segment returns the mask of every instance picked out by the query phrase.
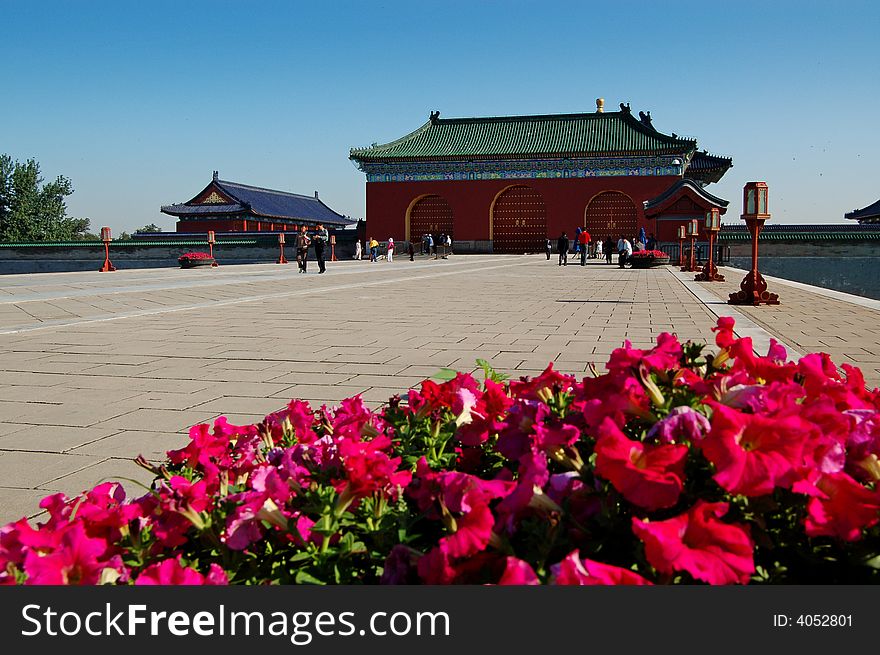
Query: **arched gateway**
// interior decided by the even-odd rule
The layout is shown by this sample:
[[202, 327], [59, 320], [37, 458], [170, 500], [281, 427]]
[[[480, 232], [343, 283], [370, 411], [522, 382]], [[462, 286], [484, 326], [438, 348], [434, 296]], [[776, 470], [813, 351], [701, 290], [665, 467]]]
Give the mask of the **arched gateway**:
[[611, 238], [615, 240], [622, 235], [631, 239], [637, 234], [638, 212], [635, 204], [629, 196], [623, 193], [615, 191], [601, 192], [588, 203], [585, 213], [585, 228], [594, 240]]
[[428, 195], [417, 199], [410, 207], [407, 214], [406, 239], [417, 243], [421, 241], [423, 235], [431, 233], [434, 238], [441, 234], [453, 235], [454, 219], [453, 210], [445, 199], [437, 195]]
[[527, 186], [518, 185], [507, 188], [496, 197], [491, 208], [491, 236], [493, 243], [493, 253], [512, 253], [539, 252], [543, 251], [547, 233], [546, 210], [544, 200], [539, 192]]

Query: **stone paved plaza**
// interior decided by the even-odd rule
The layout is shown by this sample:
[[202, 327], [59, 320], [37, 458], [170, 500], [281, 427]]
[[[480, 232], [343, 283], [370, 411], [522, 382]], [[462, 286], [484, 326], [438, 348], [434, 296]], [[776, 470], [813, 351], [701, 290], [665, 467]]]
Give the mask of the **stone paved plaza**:
[[494, 256], [372, 263], [347, 261], [329, 264], [327, 275], [298, 275], [295, 266], [257, 265], [186, 270], [160, 269], [0, 277], [0, 523], [37, 513], [39, 499], [55, 491], [74, 495], [107, 478], [127, 478], [126, 487], [136, 494], [136, 480], [146, 484], [150, 477], [129, 460], [140, 454], [157, 461], [167, 449], [183, 446], [189, 426], [225, 415], [234, 423], [255, 422], [296, 396], [321, 405], [359, 393], [375, 406], [445, 367], [474, 370], [476, 358], [488, 359], [497, 369], [516, 376], [537, 374], [551, 360], [562, 371], [582, 375], [593, 361], [601, 367], [610, 352], [628, 338], [636, 347], [649, 347], [660, 332], [673, 331], [682, 339], [710, 340], [717, 315], [735, 315], [740, 334], [752, 336], [760, 351], [774, 335], [794, 352], [824, 351], [863, 368], [870, 386], [880, 385], [880, 302], [772, 280], [783, 305], [734, 310], [722, 300], [736, 287], [744, 272], [724, 268], [730, 284], [696, 283], [673, 267], [627, 271], [590, 260], [587, 266], [560, 267], [541, 256]]

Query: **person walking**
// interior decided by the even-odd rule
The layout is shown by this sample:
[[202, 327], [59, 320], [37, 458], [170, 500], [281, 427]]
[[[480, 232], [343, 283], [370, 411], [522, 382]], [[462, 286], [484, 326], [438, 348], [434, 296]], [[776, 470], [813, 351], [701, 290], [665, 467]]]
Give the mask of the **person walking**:
[[581, 231], [581, 232], [578, 238], [580, 245], [580, 254], [581, 258], [580, 265], [585, 266], [587, 256], [591, 241], [591, 237], [588, 231], [585, 229]]
[[392, 263], [393, 261], [393, 257], [395, 245], [392, 237], [389, 237], [387, 245], [387, 262]]
[[623, 269], [634, 251], [631, 242], [621, 235], [617, 245], [619, 256], [618, 262], [619, 268]]
[[559, 266], [567, 266], [567, 258], [570, 242], [565, 231], [563, 231], [557, 242], [557, 248], [559, 256]]
[[355, 253], [353, 259], [358, 260], [362, 259], [362, 248], [361, 243], [359, 239], [357, 239], [355, 243]]
[[299, 269], [299, 273], [307, 273], [307, 260], [308, 250], [311, 240], [308, 236], [307, 231], [307, 227], [303, 224], [296, 240], [296, 257]]
[[546, 252], [546, 257], [548, 261], [550, 260], [552, 252], [552, 241], [548, 238], [547, 237], [545, 246]]
[[407, 248], [410, 261], [414, 261], [414, 246], [412, 240], [409, 240], [408, 243], [408, 248]]
[[611, 237], [609, 236], [605, 243], [604, 248], [606, 259], [606, 263], [611, 264], [613, 263], [613, 254], [615, 250], [615, 243]]
[[596, 243], [595, 258], [601, 260], [603, 257], [603, 242], [600, 238]]
[[379, 246], [378, 241], [371, 237], [370, 237], [369, 241], [370, 255], [370, 262], [376, 262], [378, 258], [378, 248]]
[[324, 253], [325, 247], [329, 240], [329, 235], [327, 230], [323, 225], [319, 223], [316, 228], [312, 241], [314, 246], [315, 254], [319, 269], [319, 274], [326, 272]]

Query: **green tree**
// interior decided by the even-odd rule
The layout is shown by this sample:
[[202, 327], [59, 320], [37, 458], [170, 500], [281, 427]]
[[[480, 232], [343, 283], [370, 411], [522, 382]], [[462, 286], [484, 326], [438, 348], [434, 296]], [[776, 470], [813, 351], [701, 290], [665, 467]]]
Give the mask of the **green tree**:
[[152, 223], [136, 230], [136, 232], [141, 233], [157, 233], [162, 231], [160, 227]]
[[32, 158], [24, 162], [13, 161], [10, 156], [3, 154], [0, 158], [0, 241], [59, 241], [85, 239], [89, 228], [89, 219], [68, 217], [65, 198], [73, 193], [73, 187], [69, 179], [59, 175], [53, 182], [44, 184], [38, 163]]

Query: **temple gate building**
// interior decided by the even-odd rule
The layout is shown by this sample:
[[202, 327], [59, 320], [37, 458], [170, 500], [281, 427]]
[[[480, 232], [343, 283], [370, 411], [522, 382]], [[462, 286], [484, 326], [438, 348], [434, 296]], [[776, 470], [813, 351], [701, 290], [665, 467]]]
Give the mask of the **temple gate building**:
[[653, 127], [649, 111], [633, 117], [630, 107], [621, 103], [619, 112], [605, 112], [601, 98], [594, 113], [499, 117], [441, 119], [438, 112], [431, 112], [429, 121], [411, 133], [389, 143], [351, 150], [350, 157], [366, 175], [367, 231], [378, 239], [420, 240], [424, 233], [453, 235], [457, 251], [518, 253], [542, 251], [546, 238], [555, 239], [564, 230], [572, 237], [576, 226], [586, 227], [594, 239], [637, 235], [641, 226], [661, 240], [674, 241], [678, 225], [692, 218], [701, 218], [710, 205], [726, 211], [727, 202], [705, 191], [705, 185], [718, 181], [732, 165], [732, 160], [697, 150], [697, 140], [662, 133]]
[[175, 229], [179, 233], [205, 233], [210, 230], [217, 232], [278, 232], [292, 230], [301, 225], [313, 227], [320, 222], [329, 229], [343, 227], [356, 223], [331, 209], [320, 200], [316, 190], [314, 197], [252, 186], [218, 179], [218, 172], [214, 170], [212, 182], [190, 200], [184, 203], [162, 206], [161, 212], [179, 218]]
[[844, 218], [852, 220], [857, 220], [860, 225], [869, 225], [876, 224], [880, 225], [880, 199], [878, 201], [864, 208], [855, 210], [851, 212], [845, 213]]

